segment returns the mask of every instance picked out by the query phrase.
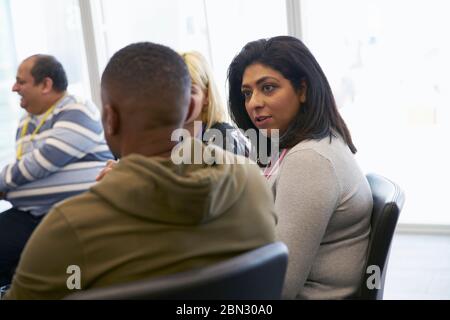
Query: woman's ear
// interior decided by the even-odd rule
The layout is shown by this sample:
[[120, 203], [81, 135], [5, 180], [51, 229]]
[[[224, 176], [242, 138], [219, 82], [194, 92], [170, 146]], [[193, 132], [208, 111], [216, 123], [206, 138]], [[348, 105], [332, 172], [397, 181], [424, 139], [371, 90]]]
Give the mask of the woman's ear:
[[300, 89], [298, 95], [300, 103], [302, 104], [306, 102], [307, 94], [307, 84], [305, 80], [301, 80], [300, 85]]
[[195, 120], [193, 116], [194, 116], [195, 106], [195, 101], [193, 97], [191, 95], [187, 115], [186, 113], [185, 124], [188, 124]]
[[207, 123], [208, 121], [207, 117], [209, 106], [209, 100], [208, 91], [206, 91], [204, 97], [203, 106], [202, 104], [201, 114], [200, 116], [202, 120], [203, 121]]
[[203, 111], [204, 109], [204, 108], [208, 106], [209, 104], [209, 94], [208, 90], [205, 89], [204, 92], [204, 96], [203, 107]]

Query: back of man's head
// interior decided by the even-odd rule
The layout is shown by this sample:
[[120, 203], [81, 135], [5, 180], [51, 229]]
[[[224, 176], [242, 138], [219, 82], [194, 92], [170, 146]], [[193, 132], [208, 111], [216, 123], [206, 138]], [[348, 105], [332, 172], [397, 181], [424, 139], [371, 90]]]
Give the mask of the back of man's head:
[[[115, 106], [121, 114], [130, 120], [135, 119], [136, 123], [141, 123], [147, 129], [163, 126], [182, 126], [187, 115], [190, 98], [190, 88], [191, 82], [188, 70], [182, 58], [173, 50], [165, 46], [148, 42], [142, 42], [129, 45], [115, 53], [104, 70], [102, 77], [102, 96], [103, 104], [109, 104]], [[147, 119], [144, 123], [141, 118]]]
[[53, 90], [57, 92], [63, 92], [67, 90], [68, 82], [67, 78], [66, 73], [62, 65], [54, 56], [42, 54], [36, 54], [26, 59], [32, 59], [34, 63], [30, 71], [31, 74], [34, 80], [35, 84], [40, 84], [46, 78], [50, 78], [53, 83]]

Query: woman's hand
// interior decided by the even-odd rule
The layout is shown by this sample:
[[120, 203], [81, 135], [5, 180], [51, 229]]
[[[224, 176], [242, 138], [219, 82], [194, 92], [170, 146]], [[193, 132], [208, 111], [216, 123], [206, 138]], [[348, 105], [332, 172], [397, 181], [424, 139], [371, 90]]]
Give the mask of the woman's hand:
[[96, 181], [99, 181], [105, 177], [105, 175], [109, 173], [114, 167], [118, 162], [119, 161], [113, 160], [108, 160], [105, 167], [102, 169], [96, 178]]

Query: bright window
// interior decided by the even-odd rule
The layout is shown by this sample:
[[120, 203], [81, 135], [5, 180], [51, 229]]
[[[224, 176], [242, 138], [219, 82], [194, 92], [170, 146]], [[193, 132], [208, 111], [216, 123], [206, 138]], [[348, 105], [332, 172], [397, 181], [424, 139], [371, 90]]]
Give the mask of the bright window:
[[328, 76], [342, 111], [348, 123], [358, 149], [358, 158], [365, 171], [378, 172], [399, 183], [406, 192], [406, 203], [400, 219], [401, 223], [428, 224], [450, 224], [450, 216], [447, 212], [447, 184], [450, 178], [448, 167], [450, 153], [446, 150], [450, 133], [450, 82], [448, 78], [450, 71], [450, 39], [448, 35], [450, 24], [448, 17], [448, 2], [444, 0], [425, 1], [398, 0], [394, 1], [382, 0], [371, 1], [345, 0], [302, 0], [302, 12], [304, 39]]
[[15, 51], [11, 45], [13, 42], [9, 1], [4, 0], [0, 0], [0, 168], [2, 168], [2, 163], [13, 156], [14, 142], [15, 134], [19, 113], [19, 109], [14, 105], [15, 101], [11, 92], [12, 84], [14, 83], [15, 75], [16, 56]]
[[21, 61], [29, 56], [37, 53], [52, 54], [64, 65], [69, 81], [69, 92], [90, 98], [89, 84], [85, 59], [85, 53], [80, 20], [80, 13], [77, 0], [0, 0], [0, 119], [0, 162], [14, 155], [14, 139], [19, 117], [22, 112], [17, 94], [10, 91], [14, 83], [17, 68]]
[[[99, 21], [103, 31], [104, 42], [107, 58], [110, 58], [115, 52], [129, 44], [136, 42], [147, 41], [163, 44], [180, 51], [189, 50], [197, 50], [207, 54], [208, 50], [203, 0], [127, 0], [125, 7], [122, 1], [96, 0], [98, 5], [95, 17]], [[104, 62], [100, 66], [101, 72], [104, 68]]]
[[209, 36], [212, 55], [212, 61], [219, 87], [225, 92], [226, 78], [227, 69], [235, 55], [241, 50], [246, 43], [263, 38], [267, 38], [282, 35], [287, 35], [287, 29], [286, 6], [285, 1], [259, 0], [228, 0], [226, 1], [205, 1], [207, 11]]
[[[107, 58], [111, 57], [116, 51], [131, 43], [141, 41], [149, 41], [163, 44], [179, 51], [198, 50], [211, 62], [220, 89], [224, 95], [227, 68], [232, 59], [247, 42], [265, 37], [287, 34], [286, 10], [285, 1], [274, 2], [269, 0], [229, 0], [225, 1], [183, 0], [128, 0], [125, 11], [122, 1], [96, 0], [97, 10], [95, 17], [99, 20], [102, 29]], [[105, 67], [103, 62], [100, 66], [101, 71]]]

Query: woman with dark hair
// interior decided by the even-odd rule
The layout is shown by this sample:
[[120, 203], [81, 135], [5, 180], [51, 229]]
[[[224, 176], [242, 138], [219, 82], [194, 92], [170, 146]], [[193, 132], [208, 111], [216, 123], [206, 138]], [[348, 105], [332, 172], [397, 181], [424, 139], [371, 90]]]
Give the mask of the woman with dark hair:
[[272, 150], [272, 159], [264, 173], [273, 191], [278, 219], [277, 231], [279, 239], [288, 245], [290, 256], [284, 291], [284, 298], [317, 299], [338, 299], [355, 297], [364, 273], [370, 229], [370, 221], [372, 206], [372, 196], [367, 180], [353, 157], [356, 150], [347, 127], [339, 113], [329, 84], [321, 68], [307, 47], [298, 39], [286, 35], [266, 40], [262, 39], [248, 43], [233, 60], [228, 70], [230, 112], [235, 123], [243, 130], [253, 129], [269, 137], [279, 137], [280, 150]]

